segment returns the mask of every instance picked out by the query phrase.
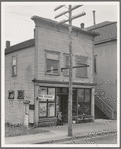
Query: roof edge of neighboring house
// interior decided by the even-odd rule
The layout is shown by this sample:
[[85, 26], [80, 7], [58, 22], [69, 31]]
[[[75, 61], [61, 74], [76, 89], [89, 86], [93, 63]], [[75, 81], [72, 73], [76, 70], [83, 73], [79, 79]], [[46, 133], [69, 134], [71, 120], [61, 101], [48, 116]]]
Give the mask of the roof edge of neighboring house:
[[[31, 18], [36, 24], [36, 21], [39, 21], [37, 20], [42, 21], [46, 23], [50, 23], [50, 24], [55, 26], [60, 25], [62, 27], [67, 27], [68, 29], [69, 25], [64, 23], [65, 24], [59, 24], [59, 22], [49, 19], [34, 15], [34, 16], [31, 17]], [[74, 26], [72, 26], [72, 29], [75, 31], [80, 31], [81, 32], [95, 37], [99, 35], [99, 33], [91, 31], [85, 30], [87, 29], [82, 29], [78, 27]]]
[[113, 41], [117, 41], [117, 37], [113, 38], [111, 38], [106, 40], [96, 41], [95, 40], [94, 44], [97, 45], [104, 43]]
[[35, 39], [33, 38], [34, 39], [30, 39], [20, 43], [14, 45], [7, 48], [5, 48], [5, 55], [16, 51], [21, 50], [26, 48], [31, 47], [35, 45]]
[[[98, 28], [99, 28], [113, 24], [117, 23], [117, 21], [112, 22], [110, 21], [104, 21], [104, 22], [96, 24], [86, 28], [89, 32], [89, 30], [94, 30]], [[107, 24], [102, 24], [105, 23]]]

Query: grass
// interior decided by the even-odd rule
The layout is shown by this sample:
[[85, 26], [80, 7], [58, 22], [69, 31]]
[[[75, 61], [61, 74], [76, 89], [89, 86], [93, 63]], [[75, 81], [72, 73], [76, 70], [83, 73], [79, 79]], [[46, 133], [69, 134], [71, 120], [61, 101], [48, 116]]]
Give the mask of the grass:
[[46, 133], [50, 131], [48, 130], [43, 130], [42, 128], [38, 128], [30, 127], [27, 128], [21, 125], [18, 125], [14, 126], [16, 125], [12, 125], [8, 124], [10, 125], [5, 125], [5, 137], [11, 137], [15, 136], [26, 135], [40, 133]]

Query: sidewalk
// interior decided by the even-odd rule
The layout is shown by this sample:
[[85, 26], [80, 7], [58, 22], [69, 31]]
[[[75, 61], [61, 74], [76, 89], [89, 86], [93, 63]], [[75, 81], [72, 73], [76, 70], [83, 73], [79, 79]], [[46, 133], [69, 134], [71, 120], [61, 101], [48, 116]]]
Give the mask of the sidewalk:
[[[43, 143], [54, 142], [60, 140], [67, 140], [71, 138], [71, 137], [68, 136], [68, 125], [64, 125], [62, 126], [44, 127], [40, 129], [47, 130], [51, 131], [48, 133], [39, 134], [27, 135], [22, 136], [10, 137], [5, 138], [5, 144], [30, 144]], [[86, 123], [78, 124], [73, 124], [72, 126], [73, 134], [73, 138], [78, 137], [82, 138], [91, 135], [97, 135], [106, 133], [110, 133], [117, 132], [117, 121], [115, 120], [95, 120], [95, 122]]]

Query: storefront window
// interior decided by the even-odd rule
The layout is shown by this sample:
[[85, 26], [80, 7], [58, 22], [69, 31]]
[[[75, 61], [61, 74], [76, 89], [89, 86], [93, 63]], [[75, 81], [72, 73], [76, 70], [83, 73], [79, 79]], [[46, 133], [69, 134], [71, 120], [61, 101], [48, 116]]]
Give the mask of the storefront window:
[[39, 109], [39, 114], [40, 112], [39, 116], [42, 117], [51, 117], [55, 116], [55, 88], [47, 87], [39, 87], [38, 92], [38, 98], [40, 106]]
[[77, 89], [73, 89], [73, 96], [72, 109], [72, 114], [73, 116], [77, 116]]
[[91, 90], [89, 89], [78, 89], [78, 115], [91, 115]]
[[47, 109], [47, 104], [45, 103], [40, 103], [40, 117], [46, 117]]
[[48, 103], [48, 117], [56, 116], [55, 115], [55, 103]]

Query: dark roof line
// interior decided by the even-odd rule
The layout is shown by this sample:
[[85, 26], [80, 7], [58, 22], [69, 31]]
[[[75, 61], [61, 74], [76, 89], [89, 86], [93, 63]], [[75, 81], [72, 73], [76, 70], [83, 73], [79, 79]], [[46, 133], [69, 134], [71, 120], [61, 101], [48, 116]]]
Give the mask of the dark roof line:
[[106, 26], [117, 23], [117, 22], [106, 21], [101, 23], [85, 28], [88, 30], [93, 30], [98, 28], [102, 28], [102, 27]]
[[30, 47], [35, 45], [35, 39], [31, 39], [26, 41], [25, 41], [17, 44], [5, 49], [5, 54], [6, 54], [16, 51], [26, 48]]

